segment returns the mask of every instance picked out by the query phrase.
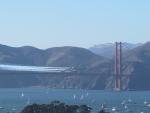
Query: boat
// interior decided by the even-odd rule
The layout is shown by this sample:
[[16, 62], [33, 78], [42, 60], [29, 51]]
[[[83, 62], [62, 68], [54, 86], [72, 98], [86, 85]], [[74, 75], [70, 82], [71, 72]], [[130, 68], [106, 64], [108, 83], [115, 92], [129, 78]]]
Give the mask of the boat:
[[106, 107], [105, 103], [104, 105], [103, 103], [101, 106], [101, 109], [105, 109]]
[[126, 105], [125, 104], [124, 109], [128, 109], [128, 106]]
[[145, 97], [144, 105], [147, 105], [148, 103]]
[[82, 94], [80, 98], [82, 101], [84, 99], [84, 95]]
[[76, 99], [76, 94], [75, 95], [74, 93], [73, 98]]
[[133, 101], [129, 98], [128, 101], [130, 103]]
[[22, 91], [21, 97], [24, 97], [24, 93]]
[[115, 112], [117, 111], [116, 107], [112, 107], [112, 111]]
[[122, 105], [124, 106], [126, 104], [126, 100], [123, 100], [121, 104]]
[[150, 104], [147, 104], [147, 107], [150, 107]]
[[147, 105], [149, 103], [146, 101], [144, 101], [144, 105]]

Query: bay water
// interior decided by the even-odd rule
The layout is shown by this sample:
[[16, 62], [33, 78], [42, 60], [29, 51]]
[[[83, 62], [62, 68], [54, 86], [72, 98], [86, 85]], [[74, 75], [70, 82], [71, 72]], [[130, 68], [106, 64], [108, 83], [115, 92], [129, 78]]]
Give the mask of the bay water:
[[[36, 103], [39, 104], [47, 104], [51, 102], [52, 101], [57, 100], [63, 102], [67, 104], [75, 104], [80, 105], [85, 104], [93, 108], [92, 112], [95, 113], [99, 113], [97, 112], [101, 109], [101, 105], [105, 103], [107, 110], [113, 113], [112, 109], [115, 108], [117, 109], [117, 112], [121, 113], [130, 112], [135, 113], [139, 113], [143, 112], [146, 113], [150, 113], [150, 107], [146, 106], [144, 102], [150, 103], [150, 91], [134, 91], [116, 92], [108, 91], [96, 90], [92, 90], [64, 89], [58, 89], [40, 88], [1, 88], [0, 91], [0, 113], [8, 113], [6, 112], [13, 113], [18, 113], [26, 106], [30, 104]], [[128, 102], [128, 109], [123, 106], [123, 102]]]

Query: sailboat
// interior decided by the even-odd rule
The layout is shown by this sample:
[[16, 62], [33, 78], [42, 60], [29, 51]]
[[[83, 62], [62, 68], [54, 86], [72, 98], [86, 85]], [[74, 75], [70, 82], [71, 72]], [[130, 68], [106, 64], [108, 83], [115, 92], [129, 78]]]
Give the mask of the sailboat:
[[121, 104], [122, 105], [124, 106], [126, 104], [126, 100], [123, 100]]
[[112, 111], [115, 112], [117, 111], [116, 107], [112, 107]]
[[124, 109], [128, 109], [128, 106], [126, 105], [125, 104]]
[[24, 93], [22, 91], [21, 97], [24, 97]]
[[145, 98], [144, 105], [147, 105], [148, 103], [146, 99], [146, 96]]
[[84, 95], [82, 94], [80, 98], [82, 101], [84, 99]]
[[131, 98], [129, 98], [128, 101], [130, 104], [132, 102]]
[[75, 95], [74, 93], [73, 98], [76, 99], [76, 94]]

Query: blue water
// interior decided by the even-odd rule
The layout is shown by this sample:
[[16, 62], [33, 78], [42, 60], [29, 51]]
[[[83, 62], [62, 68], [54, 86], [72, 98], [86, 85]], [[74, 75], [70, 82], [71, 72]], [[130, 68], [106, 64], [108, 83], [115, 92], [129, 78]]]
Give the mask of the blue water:
[[[5, 109], [0, 109], [0, 113], [6, 113], [9, 111], [10, 113], [14, 112], [15, 113], [19, 113], [26, 105], [34, 103], [49, 103], [54, 100], [58, 100], [64, 102], [68, 104], [85, 104], [93, 108], [93, 111], [91, 112], [95, 113], [100, 109], [101, 105], [101, 104], [105, 103], [106, 107], [108, 107], [107, 111], [111, 111], [112, 107], [116, 107], [118, 109], [119, 113], [123, 113], [127, 112], [138, 113], [142, 112], [146, 113], [150, 113], [150, 107], [148, 107], [144, 105], [144, 101], [150, 102], [150, 91], [141, 92], [136, 91], [124, 92], [111, 92], [107, 91], [91, 90], [68, 90], [58, 89], [38, 88], [19, 88], [15, 89], [0, 89], [0, 107], [2, 107]], [[125, 110], [123, 106], [121, 104], [123, 100], [129, 101], [128, 106], [129, 110]]]

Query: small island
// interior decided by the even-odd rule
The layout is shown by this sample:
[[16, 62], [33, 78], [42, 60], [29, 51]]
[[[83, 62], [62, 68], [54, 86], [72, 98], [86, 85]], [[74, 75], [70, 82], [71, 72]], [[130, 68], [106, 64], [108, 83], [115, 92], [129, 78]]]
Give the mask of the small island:
[[[92, 108], [86, 105], [68, 105], [62, 102], [58, 101], [52, 101], [51, 103], [47, 104], [34, 104], [26, 106], [20, 113], [91, 113]], [[102, 109], [97, 113], [108, 113], [103, 109]]]

